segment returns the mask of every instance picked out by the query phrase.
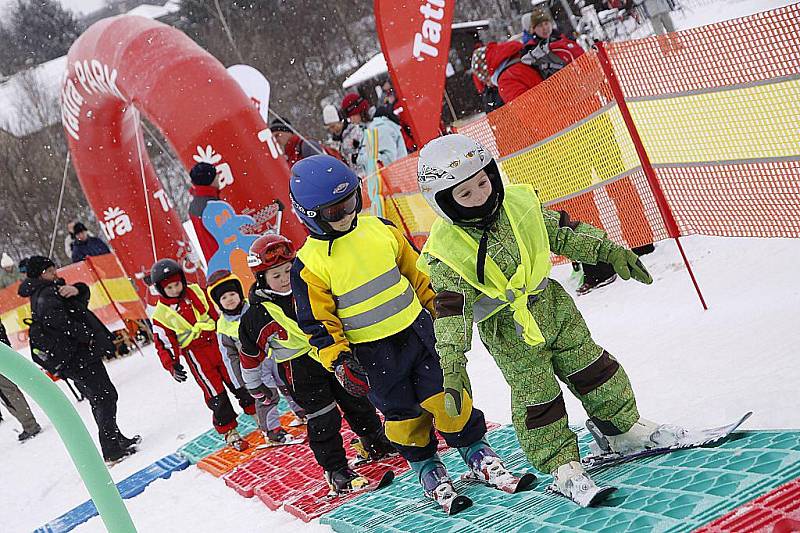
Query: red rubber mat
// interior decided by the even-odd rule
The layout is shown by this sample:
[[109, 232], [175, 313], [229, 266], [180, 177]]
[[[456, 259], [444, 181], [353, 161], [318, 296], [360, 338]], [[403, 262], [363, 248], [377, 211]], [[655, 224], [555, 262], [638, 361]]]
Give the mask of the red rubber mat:
[[[258, 449], [258, 446], [265, 444], [264, 436], [260, 430], [256, 430], [245, 436], [245, 440], [251, 445], [246, 450], [238, 451], [231, 447], [227, 446], [216, 452], [204, 458], [197, 463], [198, 468], [208, 472], [216, 477], [220, 477], [234, 469], [241, 464], [246, 462], [255, 456], [276, 450], [278, 447], [274, 448]], [[305, 426], [295, 427], [287, 427], [288, 423], [294, 420], [294, 416], [288, 413], [280, 417], [281, 422], [287, 431], [294, 436], [300, 436], [305, 435]]]
[[763, 495], [696, 530], [696, 533], [786, 533], [800, 531], [800, 477]]
[[[249, 460], [224, 476], [224, 482], [242, 496], [247, 497], [258, 496], [270, 509], [275, 510], [283, 506], [290, 513], [305, 521], [309, 521], [364, 493], [356, 493], [332, 499], [327, 499], [328, 487], [324, 480], [322, 468], [316, 463], [314, 456], [307, 444], [270, 449], [268, 455], [261, 454]], [[383, 462], [370, 464], [359, 467], [358, 471], [371, 479], [377, 479], [388, 469], [392, 469], [397, 477], [410, 469], [405, 460], [398, 456]], [[342, 424], [342, 435], [348, 458], [352, 459], [355, 453], [349, 445], [351, 439], [355, 437], [343, 419]], [[444, 440], [438, 435], [440, 452], [447, 448]], [[487, 423], [488, 430], [496, 428], [497, 424]]]

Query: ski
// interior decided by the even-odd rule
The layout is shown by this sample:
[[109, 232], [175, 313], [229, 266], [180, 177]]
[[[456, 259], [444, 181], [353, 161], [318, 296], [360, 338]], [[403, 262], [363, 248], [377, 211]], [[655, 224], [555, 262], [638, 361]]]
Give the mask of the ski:
[[327, 496], [328, 499], [334, 499], [346, 494], [371, 492], [377, 490], [379, 490], [388, 486], [395, 480], [395, 474], [393, 470], [386, 470], [379, 478], [375, 479], [366, 478], [370, 481], [368, 484], [362, 487], [355, 489], [342, 492], [337, 492], [333, 490], [330, 491]]
[[257, 450], [267, 449], [275, 447], [288, 446], [300, 444], [305, 443], [306, 440], [305, 437], [296, 437], [284, 442], [267, 442], [263, 444], [256, 446]]
[[670, 453], [677, 450], [704, 447], [716, 446], [726, 441], [753, 413], [748, 411], [734, 423], [714, 428], [692, 431], [688, 431], [678, 443], [672, 446], [653, 448], [625, 454], [611, 452], [585, 456], [581, 461], [585, 468], [598, 468], [616, 465], [643, 458]]
[[533, 488], [537, 482], [537, 477], [532, 473], [525, 473], [519, 476], [509, 472], [503, 479], [497, 483], [491, 483], [487, 480], [479, 476], [471, 470], [461, 475], [461, 480], [469, 482], [473, 482], [482, 484], [486, 486], [500, 490], [509, 494], [513, 494]]

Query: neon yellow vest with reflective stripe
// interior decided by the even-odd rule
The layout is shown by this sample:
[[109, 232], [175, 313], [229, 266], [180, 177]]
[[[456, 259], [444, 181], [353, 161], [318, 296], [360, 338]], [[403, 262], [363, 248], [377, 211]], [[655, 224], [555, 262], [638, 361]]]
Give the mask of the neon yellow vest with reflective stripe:
[[[551, 269], [549, 240], [539, 200], [532, 186], [524, 184], [506, 186], [503, 207], [509, 219], [520, 253], [521, 261], [511, 278], [507, 279], [495, 261], [487, 255], [485, 265], [485, 279], [483, 284], [478, 281], [477, 274], [478, 243], [461, 228], [438, 218], [434, 223], [422, 252], [442, 261], [482, 294], [473, 307], [475, 322], [482, 322], [507, 306], [511, 308], [518, 330], [527, 344], [536, 345], [544, 342], [543, 336], [528, 308], [528, 297], [539, 293], [546, 287], [547, 279]], [[427, 262], [421, 255], [418, 265], [422, 271], [428, 272]]]
[[[215, 331], [216, 325], [214, 321], [209, 315], [207, 311], [201, 314], [198, 310], [192, 307], [196, 322], [191, 324], [173, 308], [159, 301], [153, 315], [153, 319], [175, 332], [179, 344], [181, 348], [185, 348], [200, 336], [203, 331]], [[209, 307], [204, 291], [197, 284], [189, 284], [187, 288], [192, 291], [208, 310]]]
[[345, 337], [352, 343], [370, 342], [391, 336], [410, 326], [423, 309], [411, 284], [400, 272], [397, 266], [397, 257], [400, 245], [391, 230], [377, 217], [359, 214], [357, 228], [332, 242], [331, 255], [328, 255], [329, 241], [309, 238], [297, 254], [307, 269], [323, 281], [330, 289], [336, 304], [336, 313], [342, 324]]
[[287, 332], [288, 338], [284, 340], [278, 338], [274, 335], [268, 339], [269, 351], [268, 356], [275, 358], [277, 362], [284, 362], [301, 356], [307, 354], [314, 359], [319, 361], [317, 350], [310, 345], [308, 338], [298, 325], [296, 321], [289, 318], [277, 304], [267, 301], [261, 303], [269, 313], [272, 318]]

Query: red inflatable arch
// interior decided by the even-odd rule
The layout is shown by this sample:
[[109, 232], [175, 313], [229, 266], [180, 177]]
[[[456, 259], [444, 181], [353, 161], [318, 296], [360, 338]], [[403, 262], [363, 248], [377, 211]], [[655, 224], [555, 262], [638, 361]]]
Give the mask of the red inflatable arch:
[[[215, 165], [224, 184], [220, 198], [236, 211], [217, 211], [216, 222], [225, 229], [231, 218], [251, 223], [242, 232], [251, 235], [275, 228], [276, 219], [281, 233], [300, 243], [306, 236], [295, 216], [273, 217], [278, 205], [288, 206], [289, 169], [283, 157], [267, 144], [270, 134], [257, 109], [219, 62], [180, 31], [156, 21], [136, 16], [120, 16], [102, 20], [91, 26], [71, 47], [62, 90], [62, 121], [78, 178], [105, 234], [129, 275], [138, 278], [154, 261], [154, 256], [185, 259], [188, 242], [180, 221], [158, 179], [144, 149], [140, 112], [165, 135], [187, 170], [203, 159]], [[237, 249], [236, 235], [219, 237], [223, 246], [231, 246], [231, 270], [242, 270], [247, 250]]]

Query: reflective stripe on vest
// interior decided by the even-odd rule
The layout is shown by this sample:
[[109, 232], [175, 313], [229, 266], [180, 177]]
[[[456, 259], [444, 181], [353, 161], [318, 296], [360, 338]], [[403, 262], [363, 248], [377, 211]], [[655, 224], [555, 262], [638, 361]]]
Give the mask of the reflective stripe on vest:
[[287, 333], [288, 338], [285, 340], [279, 339], [275, 334], [268, 339], [269, 350], [267, 356], [274, 357], [277, 362], [284, 362], [301, 356], [306, 354], [319, 361], [316, 349], [311, 346], [306, 335], [300, 328], [296, 321], [289, 318], [277, 304], [267, 301], [260, 302], [270, 315]]
[[413, 287], [397, 268], [397, 259], [400, 244], [390, 229], [377, 216], [359, 215], [356, 228], [332, 242], [330, 257], [328, 253], [329, 242], [311, 238], [307, 240], [297, 255], [308, 270], [323, 281], [330, 290], [336, 305], [336, 314], [341, 322], [345, 336], [350, 342], [357, 343], [370, 342], [388, 337], [410, 326], [423, 309]]
[[202, 302], [207, 310], [202, 314], [192, 306], [192, 308], [195, 318], [195, 323], [191, 324], [176, 310], [160, 301], [158, 302], [152, 318], [157, 321], [175, 333], [178, 343], [182, 349], [186, 347], [199, 337], [203, 331], [215, 331], [216, 327], [215, 323], [208, 313], [209, 304], [202, 289], [197, 284], [189, 284], [187, 288], [195, 293], [196, 297]]
[[[529, 345], [539, 345], [545, 340], [528, 307], [529, 297], [538, 295], [548, 284], [547, 278], [551, 269], [549, 241], [540, 203], [532, 186], [524, 184], [506, 186], [503, 208], [509, 219], [519, 250], [521, 260], [511, 278], [507, 279], [495, 261], [487, 254], [485, 266], [485, 283], [481, 284], [477, 278], [477, 257], [478, 243], [461, 228], [438, 218], [434, 223], [422, 253], [440, 259], [483, 295], [473, 304], [473, 315], [476, 323], [488, 319], [506, 306], [511, 308], [518, 332]], [[422, 256], [417, 265], [424, 271], [428, 271], [427, 261]]]

